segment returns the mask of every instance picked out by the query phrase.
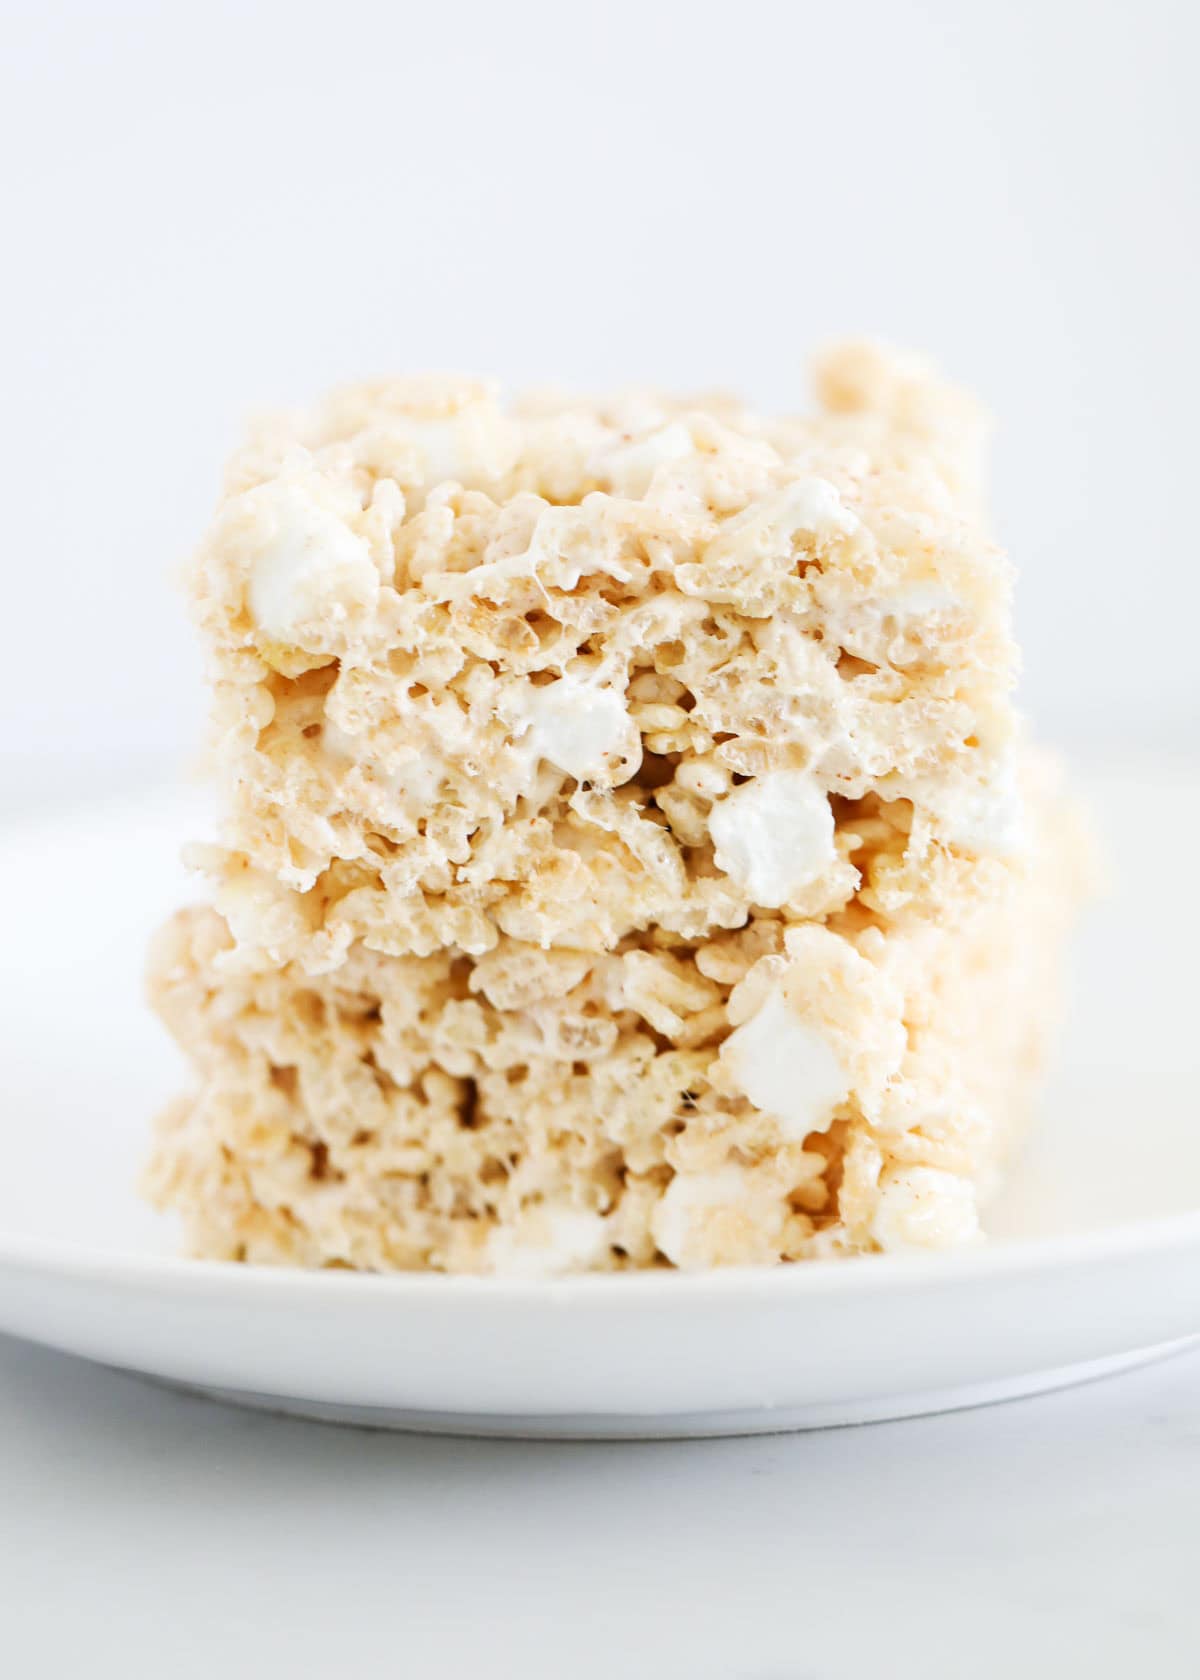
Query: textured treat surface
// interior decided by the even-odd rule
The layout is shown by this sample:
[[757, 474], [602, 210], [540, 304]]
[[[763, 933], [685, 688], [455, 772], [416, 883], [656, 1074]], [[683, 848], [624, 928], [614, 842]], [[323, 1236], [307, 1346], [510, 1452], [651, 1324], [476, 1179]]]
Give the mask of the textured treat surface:
[[824, 412], [813, 420], [762, 420], [727, 398], [530, 399], [504, 410], [488, 388], [456, 380], [405, 380], [344, 391], [314, 412], [265, 425], [232, 462], [227, 495], [193, 568], [195, 608], [212, 657], [215, 759], [225, 813], [218, 843], [193, 848], [213, 884], [213, 906], [182, 913], [152, 954], [152, 995], [196, 1067], [197, 1087], [164, 1118], [149, 1178], [153, 1195], [182, 1212], [196, 1252], [292, 1263], [514, 1271], [753, 1262], [965, 1241], [1027, 1101], [1052, 1003], [1056, 951], [1073, 905], [1076, 832], [1043, 765], [1018, 744], [1007, 566], [980, 524], [976, 411], [917, 364], [855, 346], [827, 357], [817, 376]]

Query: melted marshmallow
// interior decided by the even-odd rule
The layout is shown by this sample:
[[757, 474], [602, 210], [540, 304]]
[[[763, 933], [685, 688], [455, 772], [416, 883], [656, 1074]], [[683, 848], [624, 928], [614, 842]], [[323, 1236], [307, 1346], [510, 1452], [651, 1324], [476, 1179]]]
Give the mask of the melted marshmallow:
[[878, 609], [882, 615], [892, 617], [902, 622], [933, 618], [959, 616], [967, 611], [962, 600], [941, 584], [927, 581], [908, 584], [878, 601]]
[[741, 887], [755, 904], [768, 908], [781, 908], [802, 888], [821, 875], [835, 857], [833, 816], [828, 798], [806, 771], [785, 770], [769, 772], [735, 789], [712, 809], [710, 824], [717, 866]]
[[436, 801], [447, 772], [446, 760], [427, 750], [421, 750], [395, 762], [381, 762], [370, 749], [368, 741], [362, 736], [349, 734], [327, 718], [323, 724], [321, 742], [323, 753], [330, 764], [340, 771], [362, 768], [370, 782], [401, 798], [404, 805], [415, 817], [427, 814]]

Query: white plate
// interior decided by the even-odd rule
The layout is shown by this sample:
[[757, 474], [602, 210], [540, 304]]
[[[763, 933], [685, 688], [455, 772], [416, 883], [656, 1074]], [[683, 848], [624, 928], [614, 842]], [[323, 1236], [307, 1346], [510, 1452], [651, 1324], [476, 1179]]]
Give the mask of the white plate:
[[1180, 772], [1141, 782], [1113, 775], [1098, 780], [1095, 798], [1124, 888], [1093, 913], [1079, 944], [1077, 998], [1044, 1124], [991, 1218], [993, 1241], [971, 1252], [687, 1276], [666, 1273], [547, 1282], [297, 1273], [176, 1260], [173, 1229], [139, 1204], [131, 1187], [151, 1114], [183, 1077], [178, 1059], [140, 1000], [141, 954], [150, 926], [189, 891], [174, 860], [181, 833], [199, 831], [195, 800], [158, 799], [9, 832], [0, 844], [7, 903], [0, 992], [6, 1038], [0, 1090], [0, 1329], [128, 1369], [272, 1407], [369, 1422], [473, 1433], [604, 1436], [744, 1432], [895, 1417], [1031, 1392], [1125, 1365], [1200, 1332], [1200, 1139], [1196, 1094], [1200, 1055], [1192, 966], [1200, 917], [1190, 893], [1163, 904], [1172, 853], [1141, 866], [1139, 840], [1169, 823], [1184, 839], [1200, 828], [1200, 782]]

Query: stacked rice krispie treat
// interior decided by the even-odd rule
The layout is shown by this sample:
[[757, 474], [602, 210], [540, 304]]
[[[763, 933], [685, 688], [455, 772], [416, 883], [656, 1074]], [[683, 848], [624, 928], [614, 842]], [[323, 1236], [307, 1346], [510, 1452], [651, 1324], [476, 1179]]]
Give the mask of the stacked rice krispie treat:
[[265, 424], [233, 460], [225, 499], [191, 574], [195, 611], [211, 654], [217, 770], [225, 810], [219, 843], [193, 849], [213, 883], [212, 904], [180, 913], [152, 952], [151, 995], [194, 1067], [194, 1088], [162, 1117], [148, 1180], [154, 1200], [181, 1213], [193, 1253], [257, 1262], [512, 1273], [773, 1262], [972, 1241], [980, 1205], [1025, 1117], [1052, 1009], [1059, 949], [1078, 896], [1077, 833], [1046, 766], [1022, 748], [1014, 707], [1009, 568], [981, 524], [977, 410], [915, 361], [852, 345], [818, 366], [818, 418], [763, 419], [726, 397], [533, 398], [505, 408], [488, 386], [444, 378], [351, 387], [313, 411]]

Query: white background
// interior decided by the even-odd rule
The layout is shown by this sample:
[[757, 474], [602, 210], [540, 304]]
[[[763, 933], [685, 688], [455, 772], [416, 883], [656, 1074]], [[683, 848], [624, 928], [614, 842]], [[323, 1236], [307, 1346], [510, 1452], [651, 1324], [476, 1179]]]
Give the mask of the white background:
[[7, 724], [0, 741], [7, 804], [34, 788], [61, 796], [162, 770], [194, 749], [200, 731], [199, 659], [169, 580], [200, 531], [243, 414], [354, 375], [433, 367], [590, 385], [636, 380], [741, 387], [762, 405], [802, 405], [806, 354], [834, 334], [869, 332], [924, 349], [984, 394], [998, 418], [995, 481], [998, 525], [1021, 568], [1027, 699], [1044, 732], [1090, 748], [1192, 747], [1200, 721], [1200, 669], [1189, 624], [1200, 610], [1194, 515], [1198, 260], [1196, 9], [1183, 0], [790, 4], [450, 4], [6, 3], [0, 8], [4, 258], [0, 268]]

